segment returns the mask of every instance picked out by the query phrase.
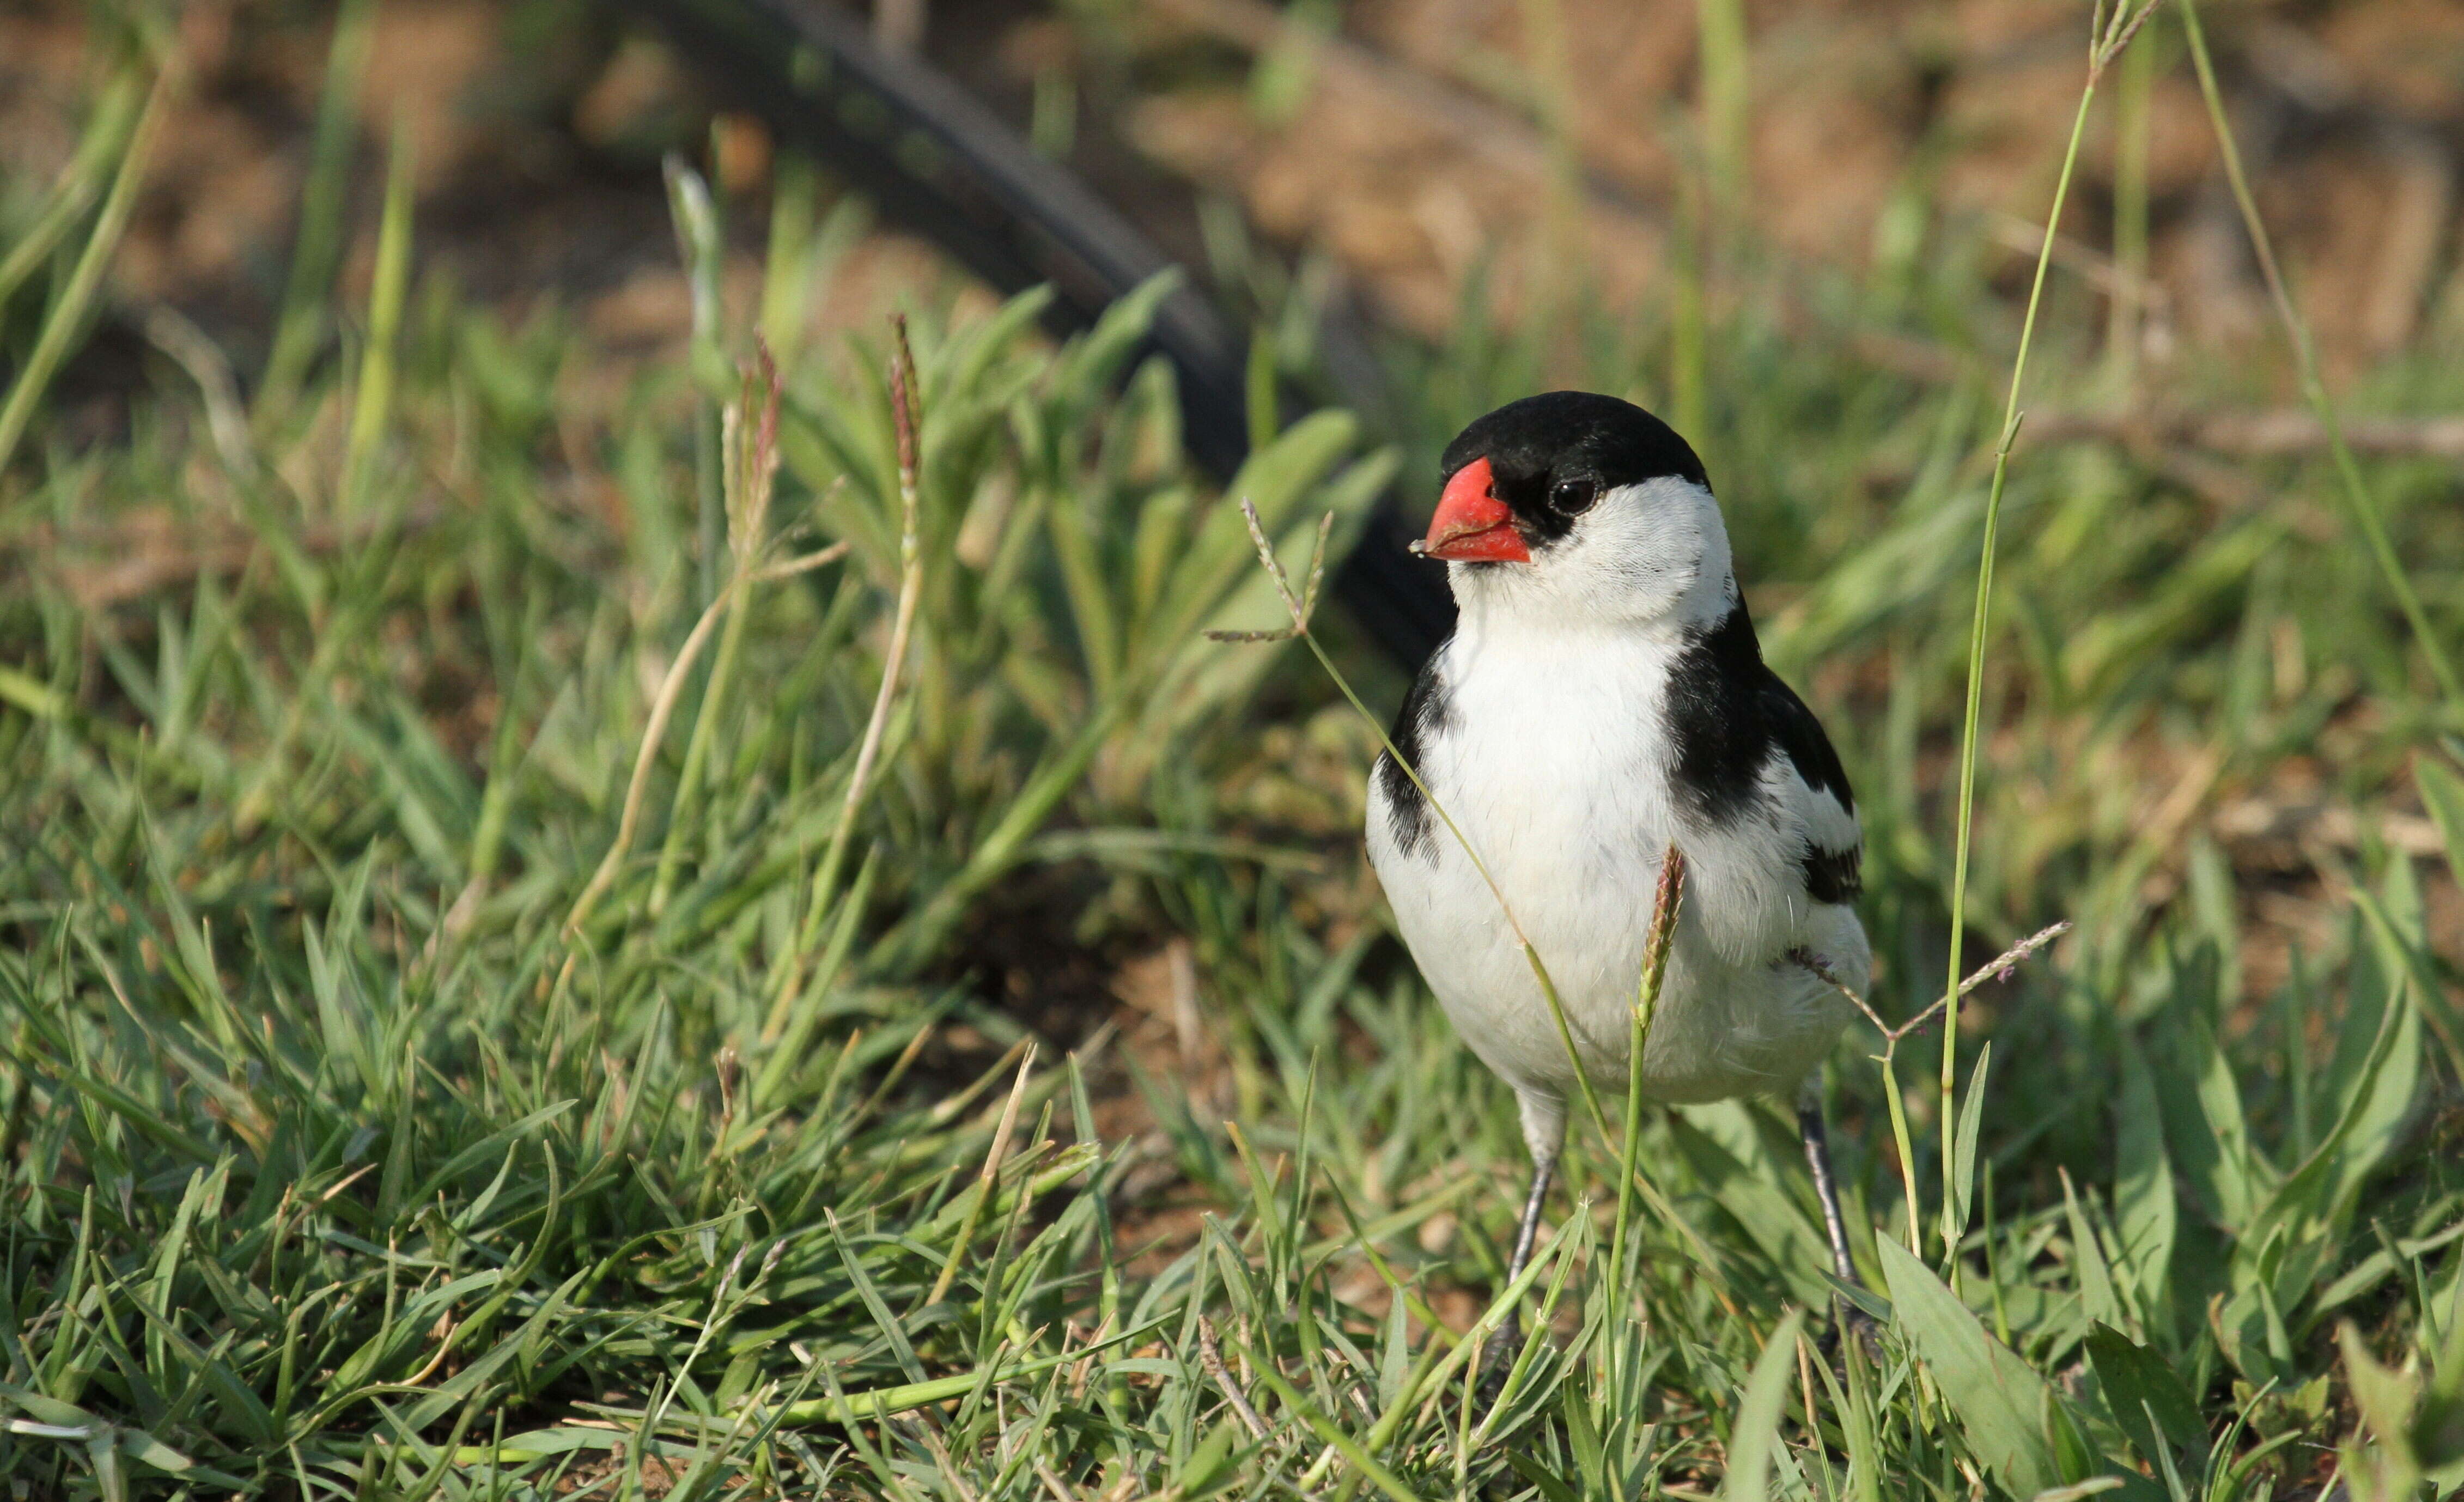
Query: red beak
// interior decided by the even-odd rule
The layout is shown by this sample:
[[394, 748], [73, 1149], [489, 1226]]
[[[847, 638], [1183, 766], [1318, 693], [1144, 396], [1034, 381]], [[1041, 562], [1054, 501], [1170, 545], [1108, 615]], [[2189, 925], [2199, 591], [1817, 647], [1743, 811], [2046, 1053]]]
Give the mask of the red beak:
[[1485, 456], [1460, 469], [1445, 485], [1427, 536], [1419, 549], [1423, 556], [1460, 562], [1529, 562], [1530, 554], [1512, 521], [1510, 510], [1493, 495], [1493, 472]]

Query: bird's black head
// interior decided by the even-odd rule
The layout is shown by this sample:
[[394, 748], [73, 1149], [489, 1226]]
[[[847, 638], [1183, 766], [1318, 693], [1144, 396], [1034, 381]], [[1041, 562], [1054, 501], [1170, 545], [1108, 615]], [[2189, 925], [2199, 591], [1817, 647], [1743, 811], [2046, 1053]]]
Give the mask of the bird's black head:
[[1726, 529], [1698, 455], [1669, 426], [1633, 404], [1607, 395], [1561, 390], [1515, 401], [1475, 421], [1455, 439], [1441, 457], [1445, 484], [1421, 552], [1450, 563], [1450, 583], [1464, 610], [1494, 607], [1519, 619], [1573, 622], [1717, 621], [1735, 596]]
[[1518, 529], [1532, 545], [1563, 539], [1579, 517], [1611, 492], [1665, 476], [1679, 477], [1708, 489], [1705, 468], [1688, 443], [1664, 422], [1636, 405], [1606, 394], [1556, 390], [1511, 402], [1474, 421], [1447, 447], [1441, 460], [1441, 479], [1450, 480], [1468, 465], [1485, 458], [1490, 466], [1492, 494], [1512, 512]]

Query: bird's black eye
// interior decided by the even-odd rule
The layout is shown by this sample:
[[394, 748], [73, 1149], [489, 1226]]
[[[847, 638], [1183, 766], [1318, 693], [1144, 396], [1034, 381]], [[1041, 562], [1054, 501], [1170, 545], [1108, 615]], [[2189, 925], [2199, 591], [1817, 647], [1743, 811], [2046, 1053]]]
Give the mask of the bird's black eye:
[[1549, 499], [1551, 509], [1563, 516], [1573, 517], [1588, 511], [1597, 499], [1597, 483], [1588, 478], [1568, 478], [1559, 480], [1551, 487]]

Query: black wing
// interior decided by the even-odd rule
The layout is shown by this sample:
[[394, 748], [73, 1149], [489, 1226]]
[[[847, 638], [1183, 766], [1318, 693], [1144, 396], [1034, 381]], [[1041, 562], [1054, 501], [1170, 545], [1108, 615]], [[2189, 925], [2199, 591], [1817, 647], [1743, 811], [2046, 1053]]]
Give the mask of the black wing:
[[[1445, 652], [1442, 645], [1424, 663], [1399, 711], [1391, 733], [1391, 741], [1417, 772], [1422, 769], [1423, 752], [1430, 737], [1451, 721], [1450, 707], [1439, 670]], [[1436, 853], [1432, 812], [1421, 790], [1393, 756], [1381, 751], [1373, 771], [1387, 798], [1389, 826], [1397, 850], [1407, 855], [1425, 855], [1434, 861]]]
[[1675, 791], [1697, 817], [1715, 825], [1732, 823], [1756, 806], [1773, 745], [1784, 751], [1812, 794], [1813, 806], [1804, 810], [1810, 837], [1802, 867], [1806, 890], [1816, 902], [1838, 903], [1853, 900], [1861, 891], [1861, 842], [1848, 779], [1818, 720], [1796, 695], [1764, 664], [1748, 608], [1740, 596], [1719, 626], [1691, 639], [1672, 667], [1663, 705], [1677, 751], [1672, 776]]
[[1765, 681], [1757, 696], [1764, 718], [1772, 735], [1816, 800], [1835, 803], [1838, 817], [1835, 820], [1815, 816], [1808, 819], [1812, 833], [1802, 864], [1807, 893], [1817, 901], [1834, 904], [1852, 901], [1861, 893], [1861, 843], [1855, 821], [1856, 805], [1846, 773], [1819, 720], [1785, 682], [1766, 669]]

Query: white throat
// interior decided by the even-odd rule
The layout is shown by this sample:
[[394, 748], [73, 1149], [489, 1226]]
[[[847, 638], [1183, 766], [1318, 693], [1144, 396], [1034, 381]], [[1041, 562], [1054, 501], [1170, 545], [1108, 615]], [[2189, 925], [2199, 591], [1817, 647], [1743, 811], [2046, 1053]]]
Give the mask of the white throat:
[[1738, 599], [1730, 544], [1717, 501], [1707, 488], [1677, 476], [1664, 476], [1608, 492], [1560, 538], [1537, 544], [1529, 562], [1449, 564], [1449, 581], [1461, 613], [1460, 633], [1587, 631], [1607, 628], [1678, 633], [1712, 629], [1725, 619]]

